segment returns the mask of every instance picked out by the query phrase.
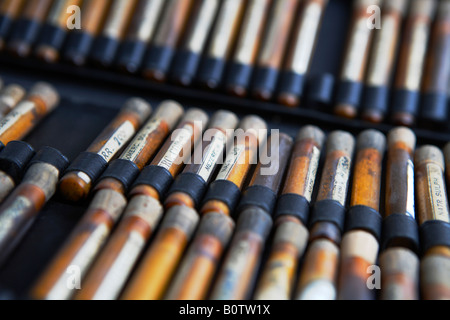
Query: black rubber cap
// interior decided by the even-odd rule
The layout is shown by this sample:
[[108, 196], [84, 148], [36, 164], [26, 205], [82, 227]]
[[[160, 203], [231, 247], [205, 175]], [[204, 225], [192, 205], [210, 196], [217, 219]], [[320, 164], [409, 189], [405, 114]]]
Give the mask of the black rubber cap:
[[151, 46], [144, 60], [143, 70], [155, 70], [167, 75], [169, 71], [175, 52], [173, 48], [167, 47]]
[[379, 212], [369, 207], [365, 206], [354, 206], [349, 209], [347, 214], [345, 230], [348, 232], [355, 230], [364, 230], [370, 233], [379, 241], [381, 240], [382, 221], [383, 221], [382, 217]]
[[375, 87], [367, 86], [364, 91], [363, 98], [361, 105], [364, 110], [375, 110], [380, 112], [383, 114], [387, 113], [389, 97], [389, 88], [385, 87]]
[[176, 53], [171, 72], [171, 80], [182, 84], [187, 86], [191, 84], [194, 79], [200, 64], [201, 59], [201, 55], [197, 53], [183, 50]]
[[310, 212], [310, 204], [308, 200], [304, 197], [297, 194], [286, 194], [279, 197], [275, 214], [275, 219], [281, 216], [292, 216], [298, 218], [304, 225], [308, 225]]
[[117, 57], [117, 63], [118, 67], [125, 70], [130, 73], [136, 73], [140, 68], [142, 64], [148, 45], [147, 43], [141, 41], [131, 40], [126, 40], [121, 44], [118, 56]]
[[47, 24], [45, 24], [42, 29], [37, 45], [43, 45], [51, 47], [59, 51], [62, 47], [64, 43], [67, 34], [66, 30], [59, 27]]
[[301, 75], [297, 73], [290, 71], [284, 71], [281, 73], [280, 80], [279, 88], [278, 90], [279, 94], [291, 94], [300, 97], [303, 95], [304, 86], [305, 82], [305, 75]]
[[101, 156], [95, 153], [87, 152], [83, 152], [74, 160], [66, 171], [66, 173], [77, 171], [83, 172], [89, 176], [92, 181], [96, 181], [106, 168], [108, 164], [105, 159]]
[[203, 60], [196, 78], [198, 83], [205, 85], [213, 89], [218, 87], [222, 85], [223, 76], [226, 65], [226, 60], [207, 57], [203, 59]]
[[412, 91], [406, 90], [396, 90], [394, 93], [394, 101], [392, 107], [392, 111], [394, 114], [399, 112], [413, 114], [411, 115], [417, 116], [418, 113], [420, 96], [419, 92]]
[[430, 249], [439, 246], [450, 247], [450, 224], [442, 221], [429, 221], [425, 223], [420, 227], [420, 236], [421, 240], [422, 252], [424, 254]]
[[38, 36], [41, 29], [41, 25], [38, 21], [25, 19], [21, 19], [16, 21], [12, 30], [11, 36], [8, 42], [22, 41], [31, 44], [35, 42]]
[[345, 215], [346, 211], [344, 207], [338, 202], [333, 200], [324, 200], [316, 203], [314, 206], [310, 221], [310, 226], [313, 227], [316, 223], [321, 222], [326, 222], [333, 223], [339, 228], [341, 232], [344, 232], [345, 220]]
[[389, 248], [392, 244], [397, 242], [406, 243], [410, 244], [412, 250], [418, 253], [419, 251], [419, 229], [416, 220], [407, 215], [401, 214], [393, 214], [384, 219], [382, 229], [381, 246], [383, 250]]
[[64, 51], [64, 59], [68, 60], [77, 65], [83, 65], [86, 61], [89, 55], [94, 42], [94, 38], [90, 34], [83, 32], [79, 30], [75, 30], [70, 33], [67, 40]]
[[421, 119], [424, 119], [435, 122], [447, 122], [448, 116], [447, 95], [444, 93], [433, 93], [431, 94], [424, 94], [423, 97], [422, 106]]
[[252, 88], [253, 93], [254, 91], [262, 92], [267, 92], [273, 95], [277, 88], [277, 83], [279, 75], [279, 71], [275, 69], [271, 68], [257, 68], [255, 72], [254, 77]]
[[95, 63], [99, 64], [104, 67], [108, 67], [112, 65], [116, 56], [120, 43], [117, 39], [112, 38], [104, 36], [99, 36], [95, 41], [91, 54], [91, 58]]
[[133, 186], [146, 185], [152, 187], [158, 192], [160, 199], [164, 199], [165, 195], [172, 184], [174, 179], [171, 174], [168, 170], [164, 168], [159, 166], [152, 165], [146, 167], [139, 176]]
[[9, 33], [11, 29], [12, 23], [13, 25], [13, 20], [9, 17], [5, 15], [0, 15], [0, 38], [6, 38]]
[[108, 167], [99, 180], [102, 180], [110, 178], [115, 179], [121, 182], [125, 189], [128, 190], [129, 188], [136, 179], [140, 172], [140, 171], [136, 164], [130, 161], [121, 159], [117, 159], [112, 162]]
[[175, 181], [169, 191], [168, 196], [174, 193], [184, 193], [190, 196], [195, 204], [195, 208], [199, 206], [205, 194], [207, 189], [207, 185], [203, 178], [197, 174], [193, 173], [182, 173]]
[[333, 98], [335, 83], [335, 77], [331, 74], [322, 74], [324, 75], [316, 76], [312, 77], [307, 85], [308, 88], [307, 93], [307, 99], [310, 103], [327, 105], [330, 104]]
[[216, 180], [211, 184], [203, 201], [203, 205], [204, 204], [210, 201], [215, 200], [220, 201], [226, 204], [229, 209], [231, 213], [233, 213], [239, 201], [241, 195], [240, 190], [234, 183], [227, 180]]
[[54, 148], [50, 147], [45, 147], [38, 151], [38, 152], [35, 156], [30, 162], [29, 167], [35, 164], [40, 163], [46, 163], [51, 165], [58, 169], [60, 175], [63, 173], [69, 164], [69, 160], [58, 150]]
[[347, 104], [353, 106], [357, 109], [360, 105], [361, 99], [363, 91], [363, 87], [362, 83], [349, 81], [343, 81], [338, 85], [336, 101], [337, 104]]
[[0, 154], [0, 170], [4, 172], [13, 179], [16, 184], [18, 184], [22, 178], [26, 167], [35, 154], [34, 150], [28, 143], [20, 141], [13, 141], [8, 144]]
[[258, 207], [265, 211], [267, 215], [272, 216], [276, 204], [277, 198], [277, 194], [269, 188], [264, 186], [257, 186], [252, 186], [246, 189], [243, 194], [239, 203], [238, 207], [236, 211], [236, 217], [238, 217], [246, 208], [251, 207]]
[[232, 87], [242, 87], [247, 89], [250, 85], [252, 77], [253, 70], [253, 66], [243, 64], [234, 62], [229, 67], [225, 83], [227, 88]]

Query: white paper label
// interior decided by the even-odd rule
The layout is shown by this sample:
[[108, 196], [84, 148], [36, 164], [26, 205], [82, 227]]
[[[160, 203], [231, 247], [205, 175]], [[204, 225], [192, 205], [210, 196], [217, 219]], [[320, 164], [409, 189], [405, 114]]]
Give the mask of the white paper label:
[[161, 122], [162, 121], [158, 119], [154, 119], [145, 125], [145, 127], [139, 132], [137, 136], [121, 157], [121, 159], [130, 161], [135, 162], [147, 144], [148, 137], [160, 126]]
[[320, 152], [318, 148], [314, 146], [310, 162], [309, 169], [306, 182], [305, 198], [310, 202], [311, 202], [317, 175], [320, 157]]
[[431, 208], [433, 211], [433, 216], [435, 220], [443, 221], [449, 223], [450, 223], [450, 219], [447, 199], [446, 196], [445, 182], [444, 181], [441, 169], [438, 165], [432, 164], [428, 164], [427, 166], [429, 190], [430, 199], [432, 204]]
[[346, 206], [346, 201], [347, 191], [350, 173], [350, 168], [351, 160], [347, 157], [343, 157], [339, 159], [338, 164], [337, 165], [332, 194], [332, 200], [339, 202], [342, 206]]
[[158, 165], [159, 166], [168, 170], [175, 164], [181, 164], [179, 163], [175, 163], [180, 156], [180, 154], [184, 147], [191, 141], [194, 132], [191, 125], [185, 125], [182, 129], [178, 129], [177, 132], [176, 137], [173, 138], [173, 141], [166, 153], [162, 158]]
[[227, 180], [231, 172], [234, 168], [235, 166], [238, 162], [241, 155], [245, 150], [245, 145], [238, 145], [233, 148], [232, 152], [229, 153], [225, 162], [220, 171], [216, 180]]
[[3, 119], [0, 122], [0, 135], [2, 135], [6, 132], [24, 115], [33, 110], [35, 106], [34, 103], [28, 101], [24, 101], [26, 102], [23, 102], [12, 111]]
[[219, 131], [214, 136], [210, 144], [205, 152], [205, 154], [202, 160], [202, 164], [197, 173], [206, 183], [213, 173], [216, 165], [220, 157], [223, 153], [226, 141], [226, 137], [224, 133]]
[[408, 159], [407, 176], [407, 204], [406, 208], [407, 212], [406, 212], [411, 218], [415, 219], [415, 192], [414, 187], [415, 189], [414, 178], [414, 165], [412, 161]]
[[135, 129], [131, 122], [126, 121], [118, 128], [98, 153], [106, 162], [110, 162], [111, 160], [128, 140], [132, 138], [135, 133]]

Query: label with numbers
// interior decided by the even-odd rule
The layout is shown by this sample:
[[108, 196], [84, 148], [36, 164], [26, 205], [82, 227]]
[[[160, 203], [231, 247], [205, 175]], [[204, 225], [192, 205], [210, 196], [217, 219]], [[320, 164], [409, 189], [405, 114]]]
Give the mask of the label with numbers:
[[233, 169], [237, 163], [241, 155], [244, 151], [245, 149], [245, 145], [238, 145], [233, 148], [233, 150], [228, 155], [225, 163], [222, 167], [220, 171], [216, 180], [224, 180], [228, 179], [229, 176]]
[[441, 168], [435, 164], [427, 164], [428, 179], [429, 191], [431, 203], [431, 208], [433, 212], [434, 219], [445, 222], [450, 223], [450, 219], [447, 199], [446, 196], [445, 183], [443, 177]]
[[121, 159], [130, 161], [135, 162], [143, 150], [147, 143], [148, 137], [161, 125], [161, 120], [155, 119], [145, 125], [145, 127], [141, 130], [121, 157]]
[[162, 167], [168, 170], [175, 164], [181, 164], [175, 162], [179, 157], [181, 152], [186, 145], [191, 141], [193, 133], [194, 133], [193, 129], [191, 125], [185, 125], [182, 129], [178, 129], [176, 135], [173, 139], [173, 141], [166, 153], [158, 164], [158, 166]]
[[101, 150], [97, 153], [107, 162], [110, 161], [130, 138], [132, 138], [135, 133], [135, 129], [131, 122], [127, 121], [121, 125], [114, 133], [111, 137], [105, 144]]
[[226, 137], [224, 133], [219, 131], [214, 136], [211, 142], [205, 151], [205, 154], [200, 167], [197, 173], [203, 180], [207, 182], [211, 176], [213, 172], [219, 158], [222, 154], [225, 146], [226, 141]]
[[21, 117], [29, 112], [34, 109], [34, 104], [31, 102], [26, 101], [22, 103], [16, 108], [8, 114], [5, 118], [0, 121], [0, 135], [1, 135], [8, 131]]

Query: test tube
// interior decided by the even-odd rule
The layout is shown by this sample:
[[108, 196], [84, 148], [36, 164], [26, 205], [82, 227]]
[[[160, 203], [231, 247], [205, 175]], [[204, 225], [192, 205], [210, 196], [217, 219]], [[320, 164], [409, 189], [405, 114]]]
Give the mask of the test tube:
[[258, 59], [255, 68], [254, 81], [252, 85], [252, 94], [255, 98], [266, 101], [272, 99], [276, 89], [283, 61], [292, 30], [295, 17], [299, 7], [299, 0], [280, 0], [273, 2], [273, 6], [271, 10], [271, 15], [267, 25], [264, 37], [261, 46]]
[[188, 21], [193, 2], [192, 0], [168, 0], [165, 9], [162, 14], [161, 23], [158, 27], [144, 61], [143, 68], [143, 76], [155, 81], [162, 82], [166, 80], [174, 56]]
[[83, 0], [60, 0], [54, 2], [46, 18], [46, 20], [40, 33], [40, 37], [37, 41], [35, 52], [37, 57], [47, 62], [55, 62], [59, 59], [61, 50], [68, 32], [69, 19], [74, 11], [74, 7], [79, 7]]
[[135, 11], [137, 0], [115, 0], [111, 5], [109, 12], [102, 30], [95, 41], [91, 54], [91, 58], [93, 62], [99, 64], [100, 66], [107, 67], [111, 66], [116, 56], [119, 47], [124, 37]]
[[293, 41], [289, 46], [287, 56], [280, 77], [280, 81], [278, 97], [278, 101], [282, 104], [291, 107], [295, 107], [299, 105], [303, 93], [305, 82], [305, 78], [309, 70], [322, 21], [323, 16], [328, 4], [328, 0], [308, 0], [301, 4], [301, 14], [296, 26], [294, 34]]
[[141, 64], [148, 46], [154, 35], [157, 29], [160, 16], [164, 6], [164, 0], [140, 0], [137, 5], [135, 13], [120, 49], [117, 60], [117, 64], [121, 69], [131, 73], [137, 72]]
[[299, 263], [306, 249], [309, 235], [308, 226], [310, 208], [319, 167], [319, 163], [325, 138], [324, 132], [317, 127], [307, 126], [300, 130], [295, 143], [289, 169], [286, 175], [286, 180], [275, 211], [274, 234], [270, 251], [257, 286], [254, 298], [256, 300], [291, 300]]
[[413, 0], [408, 15], [400, 51], [399, 62], [394, 87], [394, 93], [391, 117], [392, 122], [397, 125], [410, 127], [415, 124], [419, 109], [420, 91], [423, 82], [423, 78], [426, 56], [430, 36], [431, 26], [434, 19], [436, 9], [438, 1], [432, 0]]
[[187, 86], [191, 84], [196, 74], [208, 37], [213, 26], [215, 17], [220, 4], [220, 0], [203, 0], [196, 2], [192, 11], [189, 25], [181, 45], [176, 55], [174, 60], [171, 74], [171, 78], [177, 83]]
[[362, 110], [361, 115], [363, 119], [372, 123], [381, 123], [385, 118], [388, 112], [390, 87], [393, 79], [395, 68], [394, 64], [397, 58], [399, 45], [398, 43], [404, 18], [408, 9], [409, 1], [405, 0], [395, 0], [391, 1], [384, 1], [382, 6], [381, 29], [375, 33], [365, 81], [365, 89], [361, 104]]
[[450, 300], [450, 213], [445, 182], [444, 167], [444, 156], [441, 150], [434, 146], [426, 145], [417, 150], [415, 157], [416, 164], [418, 217], [420, 228], [422, 252], [421, 269], [421, 278], [420, 276], [422, 298], [426, 300]]
[[245, 1], [235, 0], [224, 0], [222, 3], [213, 29], [210, 36], [211, 38], [204, 54], [196, 79], [200, 85], [210, 89], [216, 89], [221, 85], [226, 64], [232, 52], [233, 46], [237, 37], [243, 14], [245, 7]]
[[59, 103], [59, 93], [48, 83], [41, 82], [34, 85], [29, 92], [26, 98], [19, 103], [9, 114], [0, 121], [0, 141], [5, 145], [11, 141], [20, 140], [26, 136], [40, 121], [57, 107]]
[[28, 0], [21, 14], [12, 30], [8, 43], [8, 50], [21, 57], [27, 56], [31, 53], [31, 49], [37, 39], [43, 23], [54, 0]]
[[109, 11], [109, 8], [112, 2], [109, 0], [84, 0], [81, 9], [81, 30], [73, 30], [68, 36], [64, 51], [64, 59], [78, 66], [85, 64], [95, 39], [100, 32]]
[[336, 106], [334, 112], [341, 117], [350, 118], [355, 118], [358, 114], [366, 69], [370, 51], [374, 30], [368, 27], [368, 22], [373, 12], [367, 9], [372, 5], [380, 5], [380, 0], [375, 1], [371, 0], [355, 0], [353, 3], [353, 15], [352, 22], [349, 33], [349, 38], [340, 77], [340, 83], [338, 89], [336, 100]]
[[230, 65], [228, 69], [225, 86], [227, 91], [233, 95], [243, 97], [247, 95], [248, 88], [250, 84], [253, 71], [259, 51], [260, 44], [264, 34], [265, 27], [271, 6], [272, 0], [249, 0], [238, 37], [235, 51], [230, 59]]
[[138, 98], [133, 98], [127, 101], [119, 114], [102, 132], [86, 151], [78, 156], [71, 164], [64, 175], [59, 184], [59, 193], [67, 200], [73, 202], [78, 202], [87, 198], [95, 182], [104, 171], [109, 163], [123, 150], [131, 140], [152, 112], [151, 106], [144, 101]]
[[4, 0], [0, 2], [0, 52], [5, 46], [5, 40], [11, 31], [14, 22], [19, 15], [22, 9], [25, 2], [24, 0]]
[[381, 292], [380, 298], [384, 300], [417, 300], [419, 296], [419, 259], [417, 255], [419, 248], [419, 235], [415, 212], [415, 185], [414, 162], [414, 153], [416, 145], [416, 136], [410, 129], [400, 127], [390, 131], [388, 138], [388, 157], [387, 162], [386, 185], [385, 215], [382, 229], [380, 263], [382, 275]]

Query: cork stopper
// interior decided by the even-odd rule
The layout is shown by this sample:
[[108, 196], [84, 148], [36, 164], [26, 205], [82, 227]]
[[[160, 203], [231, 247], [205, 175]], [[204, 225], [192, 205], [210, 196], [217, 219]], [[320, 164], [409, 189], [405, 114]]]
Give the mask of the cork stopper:
[[203, 127], [204, 128], [207, 124], [209, 120], [209, 116], [203, 111], [201, 109], [193, 108], [194, 109], [189, 109], [186, 113], [182, 121], [184, 122], [201, 123], [201, 127]]
[[376, 130], [367, 130], [363, 132], [358, 136], [357, 145], [357, 150], [373, 149], [377, 150], [380, 154], [384, 154], [386, 150], [386, 138], [384, 134]]
[[326, 138], [325, 134], [322, 130], [317, 127], [313, 126], [306, 126], [300, 130], [297, 136], [296, 141], [297, 142], [310, 139], [314, 141], [320, 149], [322, 148], [325, 142], [325, 138]]
[[141, 98], [133, 97], [125, 102], [123, 109], [123, 111], [127, 111], [136, 113], [141, 119], [145, 119], [149, 117], [153, 110], [151, 105]]
[[415, 162], [416, 166], [419, 166], [427, 162], [433, 162], [440, 166], [443, 171], [444, 171], [445, 165], [444, 156], [442, 152], [439, 148], [429, 145], [425, 145], [427, 146], [423, 146], [416, 151], [415, 156]]
[[341, 151], [346, 153], [351, 156], [353, 155], [355, 146], [355, 139], [350, 133], [342, 131], [334, 131], [329, 135], [327, 145], [327, 152]]
[[168, 125], [170, 130], [172, 130], [176, 125], [184, 114], [184, 110], [182, 106], [178, 103], [174, 101], [168, 100], [167, 101], [163, 101], [159, 106], [156, 111], [153, 118], [159, 119], [163, 119]]
[[60, 101], [60, 97], [58, 93], [55, 88], [51, 85], [47, 83], [43, 82], [39, 82], [34, 85], [31, 89], [28, 96], [31, 97], [36, 97], [44, 102], [46, 106], [48, 112], [52, 111], [58, 105]]
[[438, 1], [436, 0], [417, 0], [412, 2], [410, 14], [412, 15], [416, 15], [428, 17], [432, 19], [436, 12]]
[[394, 128], [389, 134], [388, 137], [388, 146], [391, 147], [396, 144], [396, 143], [401, 142], [405, 143], [408, 147], [409, 149], [414, 150], [415, 150], [416, 146], [416, 137], [414, 133], [411, 129], [404, 127]]
[[244, 132], [253, 132], [258, 139], [258, 141], [260, 145], [264, 143], [267, 139], [267, 125], [265, 121], [261, 118], [257, 116], [253, 115], [243, 118], [239, 126]]
[[209, 127], [212, 128], [216, 128], [225, 131], [225, 130], [234, 129], [237, 127], [239, 120], [237, 116], [233, 113], [228, 111], [222, 110], [218, 110], [213, 116], [210, 122]]

